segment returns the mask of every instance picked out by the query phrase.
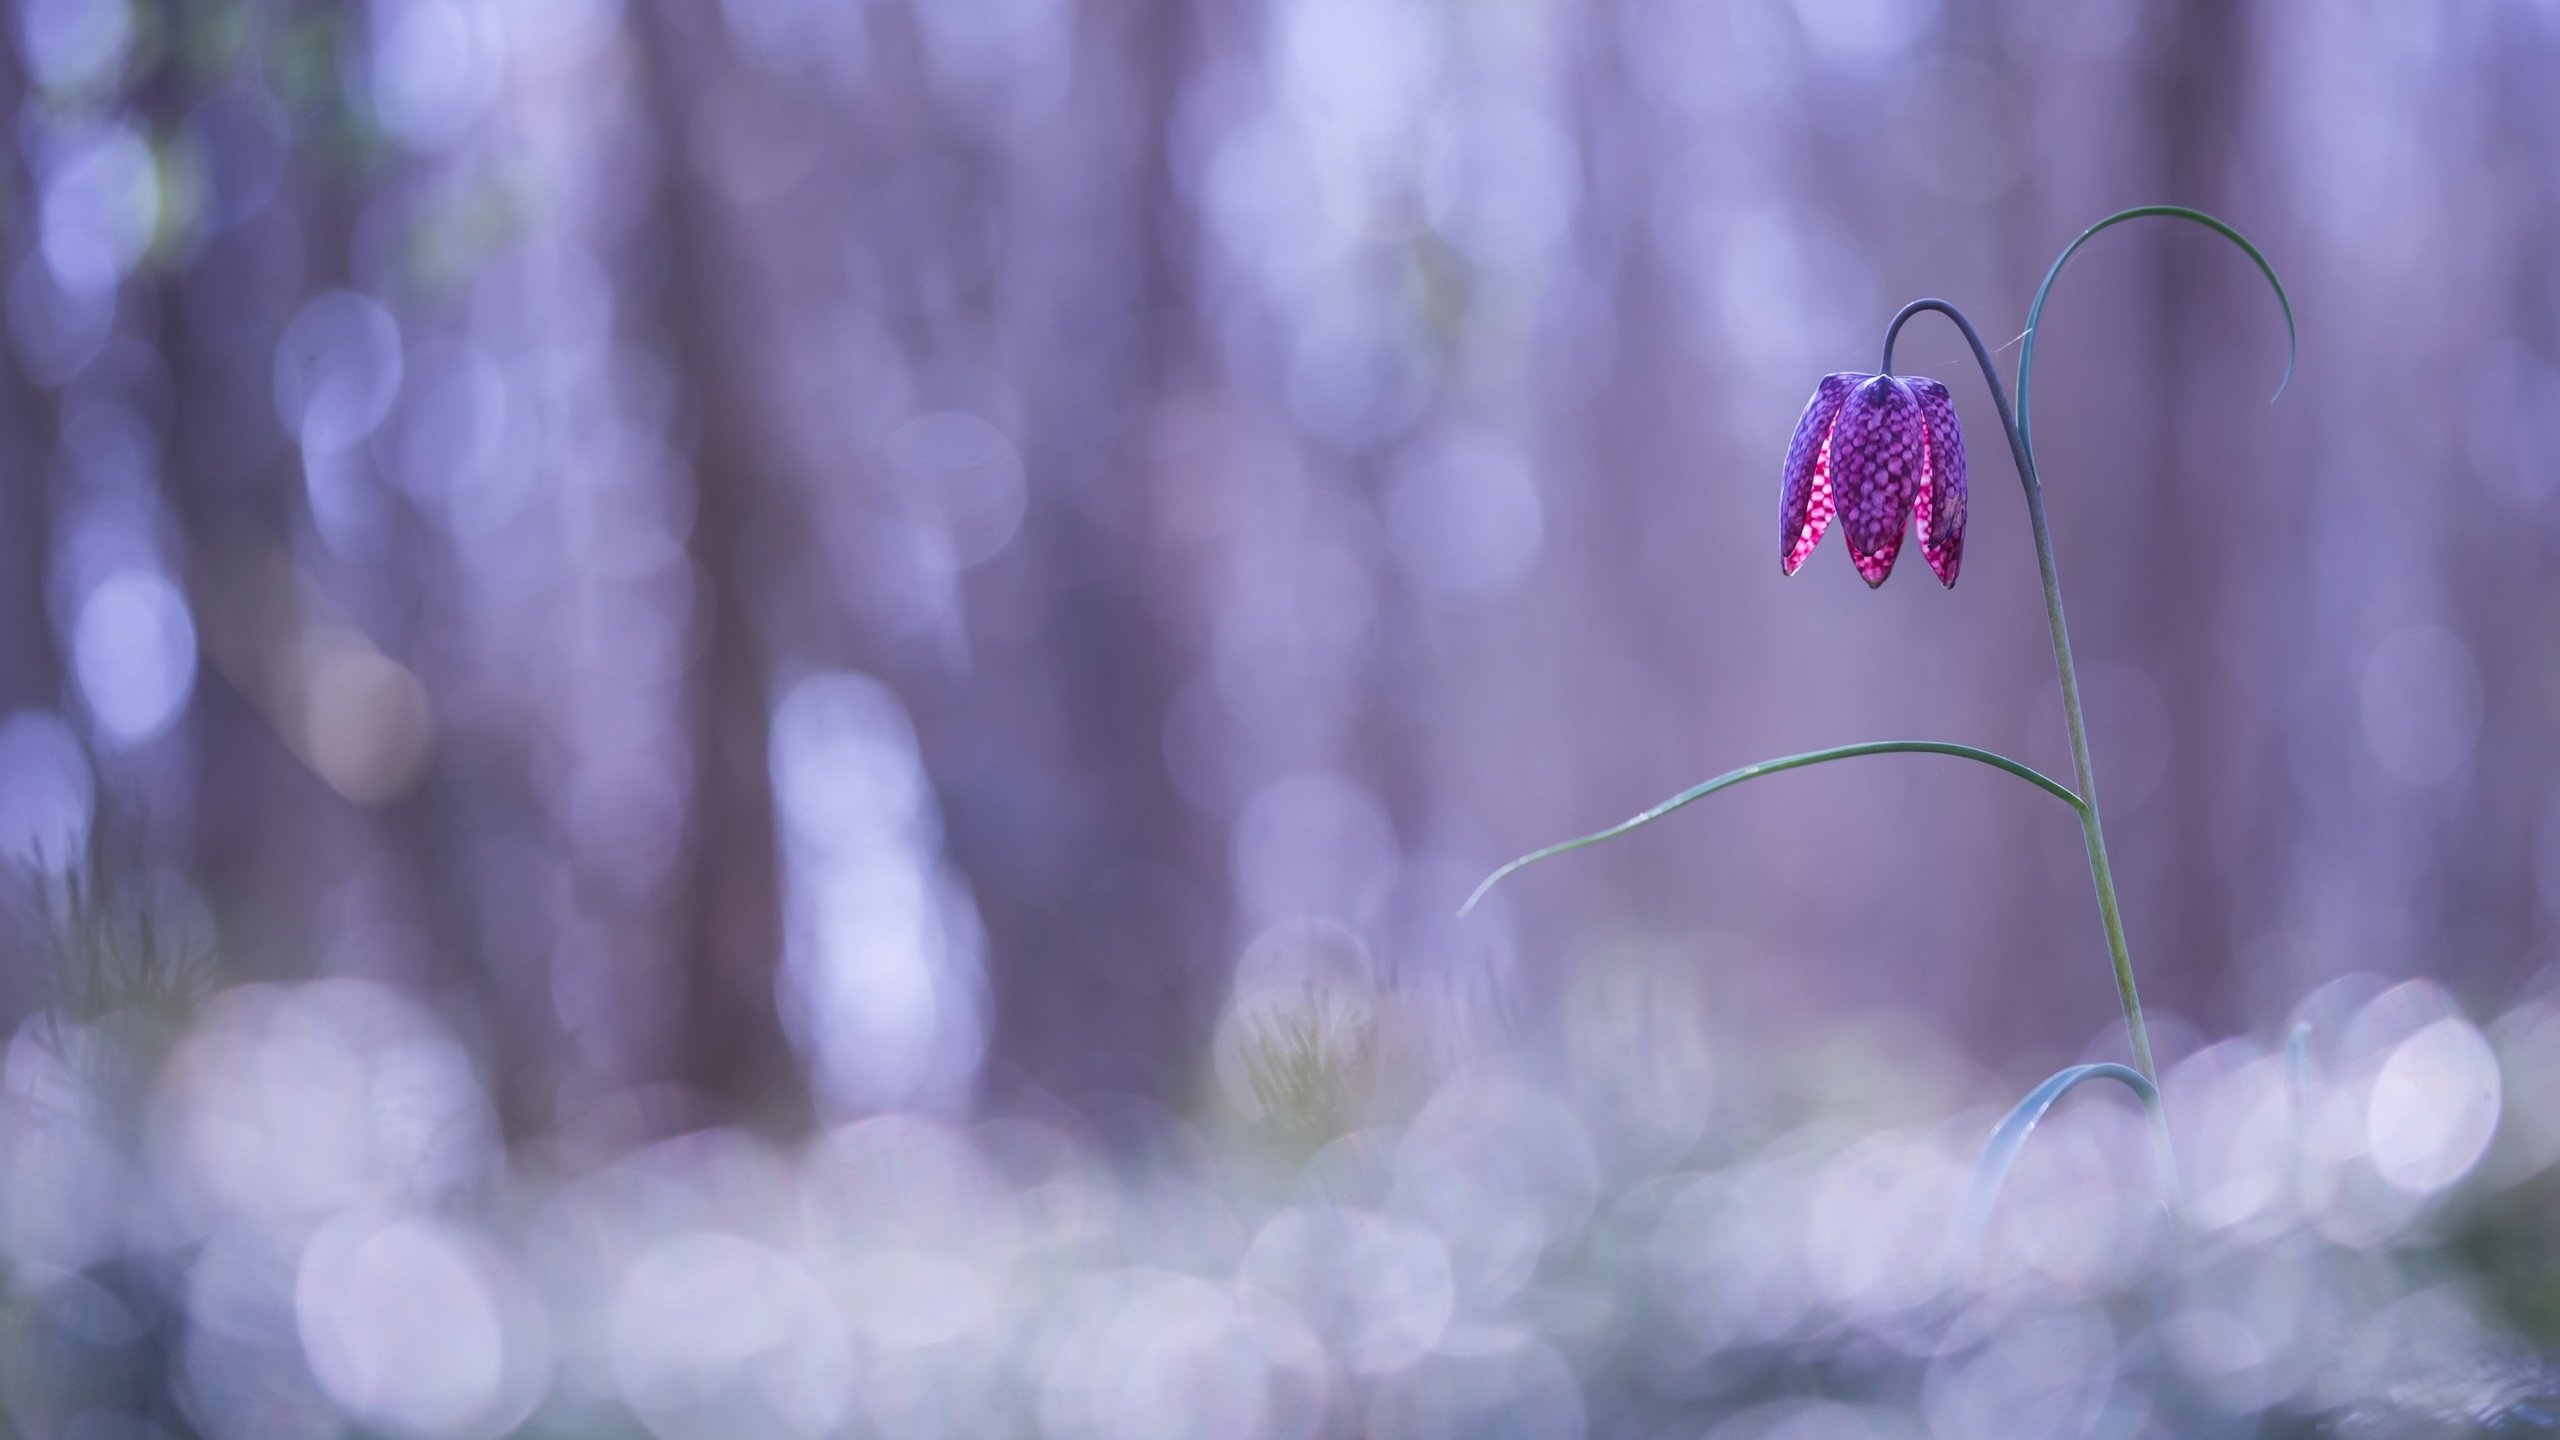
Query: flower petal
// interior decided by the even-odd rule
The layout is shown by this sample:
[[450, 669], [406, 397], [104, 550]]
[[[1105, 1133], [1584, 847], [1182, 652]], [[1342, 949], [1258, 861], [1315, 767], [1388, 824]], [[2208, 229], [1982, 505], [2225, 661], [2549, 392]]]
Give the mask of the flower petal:
[[1857, 567], [1870, 586], [1880, 585], [1889, 574], [1905, 534], [1927, 465], [1926, 427], [1917, 400], [1908, 386], [1895, 377], [1878, 375], [1858, 386], [1843, 405], [1832, 427], [1829, 476], [1843, 531]]
[[1802, 414], [1787, 455], [1782, 482], [1781, 545], [1782, 574], [1792, 575], [1819, 541], [1835, 513], [1829, 478], [1829, 442], [1833, 421], [1848, 396], [1866, 375], [1844, 372], [1825, 376]]
[[1927, 561], [1944, 586], [1953, 587], [1960, 568], [1968, 503], [1966, 453], [1956, 409], [1944, 384], [1916, 376], [1907, 381], [1920, 405], [1928, 444], [1927, 480], [1915, 503], [1915, 519]]
[[1850, 550], [1852, 560], [1858, 572], [1871, 588], [1879, 586], [1889, 577], [1904, 539], [1903, 533], [1896, 532], [1873, 554], [1859, 551], [1853, 543]]

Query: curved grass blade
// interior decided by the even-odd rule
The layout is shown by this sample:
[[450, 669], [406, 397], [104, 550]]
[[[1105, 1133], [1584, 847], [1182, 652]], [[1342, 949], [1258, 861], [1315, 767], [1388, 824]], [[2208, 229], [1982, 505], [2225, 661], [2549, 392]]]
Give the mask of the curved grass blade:
[[2216, 217], [2191, 208], [2171, 205], [2149, 205], [2122, 210], [2093, 224], [2070, 243], [2056, 258], [2034, 296], [2020, 345], [2015, 392], [2015, 416], [2022, 447], [2032, 463], [2031, 401], [2030, 394], [2031, 367], [2043, 308], [2059, 275], [2077, 250], [2102, 231], [2129, 220], [2156, 216], [2187, 220], [2213, 230], [2240, 248], [2256, 265], [2272, 287], [2282, 309], [2287, 330], [2288, 353], [2284, 374], [2272, 398], [2280, 397], [2290, 379], [2298, 351], [2298, 337], [2291, 302], [2270, 261], [2236, 229]]
[[1858, 743], [1764, 761], [1725, 773], [1682, 792], [1617, 825], [1523, 855], [1497, 869], [1478, 885], [1457, 914], [1463, 919], [1499, 881], [1531, 864], [1626, 834], [1716, 792], [1753, 779], [1830, 761], [1886, 753], [1924, 753], [1952, 755], [1980, 762], [2021, 777], [2063, 801], [2077, 813], [2085, 813], [2085, 805], [2073, 790], [2021, 763], [1989, 751], [1961, 744], [1929, 741], [1888, 741]]
[[2115, 1080], [2134, 1092], [2152, 1121], [2164, 1195], [2175, 1195], [2176, 1183], [2163, 1136], [2158, 1089], [2138, 1071], [2122, 1064], [2103, 1062], [2070, 1066], [2054, 1074], [2021, 1099], [1999, 1123], [1974, 1171], [1958, 1221], [1953, 1276], [1957, 1281], [1970, 1274], [1981, 1249], [1997, 1200], [2024, 1144], [2038, 1123], [2070, 1091], [2092, 1080]]

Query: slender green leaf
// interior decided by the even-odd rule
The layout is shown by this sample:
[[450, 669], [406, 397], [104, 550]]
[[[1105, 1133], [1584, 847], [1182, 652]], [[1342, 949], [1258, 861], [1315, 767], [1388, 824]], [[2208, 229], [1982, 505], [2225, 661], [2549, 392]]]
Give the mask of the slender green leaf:
[[2154, 216], [2187, 220], [2206, 227], [2230, 240], [2252, 260], [2271, 285], [2280, 304], [2287, 329], [2288, 357], [2275, 396], [2280, 397], [2291, 376], [2298, 350], [2298, 338], [2291, 302], [2270, 261], [2234, 227], [2204, 212], [2181, 206], [2153, 205], [2125, 209], [2096, 222], [2074, 239], [2056, 258], [2035, 295], [2020, 344], [2015, 391], [2015, 416], [2021, 445], [2031, 463], [2033, 447], [2030, 388], [2032, 364], [2042, 311], [2052, 288], [2068, 261], [2080, 248], [2099, 233], [2125, 221]]
[[2015, 760], [1972, 746], [1936, 741], [1886, 741], [1855, 744], [1767, 760], [1725, 773], [1682, 792], [1625, 821], [1602, 830], [1540, 849], [1503, 865], [1480, 883], [1457, 913], [1462, 919], [1499, 881], [1531, 864], [1626, 834], [1716, 792], [1753, 779], [1824, 762], [1887, 753], [1945, 754], [1973, 760], [2019, 776], [2066, 803], [2077, 813], [2085, 813], [2083, 802], [2070, 788]]
[[[1955, 1273], [1959, 1279], [1970, 1274], [1979, 1255], [1997, 1200], [2023, 1147], [2035, 1127], [2064, 1096], [2083, 1083], [2101, 1079], [2117, 1081], [2133, 1091], [2151, 1117], [2156, 1140], [2160, 1132], [2160, 1099], [2156, 1087], [2137, 1070], [2121, 1064], [2105, 1062], [2069, 1066], [2045, 1080], [2014, 1106], [1995, 1129], [1974, 1171], [1957, 1227]], [[2175, 1193], [2175, 1175], [2169, 1168], [2165, 1143], [2156, 1150], [2165, 1195]]]

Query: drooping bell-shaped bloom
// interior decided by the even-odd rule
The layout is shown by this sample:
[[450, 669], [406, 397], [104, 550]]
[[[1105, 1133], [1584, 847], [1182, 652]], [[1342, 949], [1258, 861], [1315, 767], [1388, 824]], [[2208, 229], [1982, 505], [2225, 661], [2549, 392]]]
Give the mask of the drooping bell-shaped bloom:
[[1927, 563], [1945, 586], [1953, 587], [1960, 567], [1967, 501], [1965, 451], [1956, 411], [1946, 386], [1928, 378], [1844, 373], [1825, 376], [1798, 423], [1786, 460], [1782, 489], [1781, 572], [1793, 575], [1837, 516], [1857, 570], [1872, 588], [1888, 578], [1914, 515]]

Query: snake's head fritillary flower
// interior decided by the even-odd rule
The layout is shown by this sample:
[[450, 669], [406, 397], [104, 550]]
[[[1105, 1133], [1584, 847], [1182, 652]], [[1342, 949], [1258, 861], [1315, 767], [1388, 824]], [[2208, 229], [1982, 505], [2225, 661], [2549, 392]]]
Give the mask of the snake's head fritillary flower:
[[1965, 452], [1955, 409], [1946, 386], [1928, 378], [1841, 372], [1824, 377], [1798, 423], [1786, 460], [1782, 489], [1781, 572], [1793, 575], [1837, 515], [1854, 564], [1871, 588], [1889, 576], [1914, 515], [1927, 563], [1945, 586], [1953, 587], [1960, 567], [1967, 501]]

